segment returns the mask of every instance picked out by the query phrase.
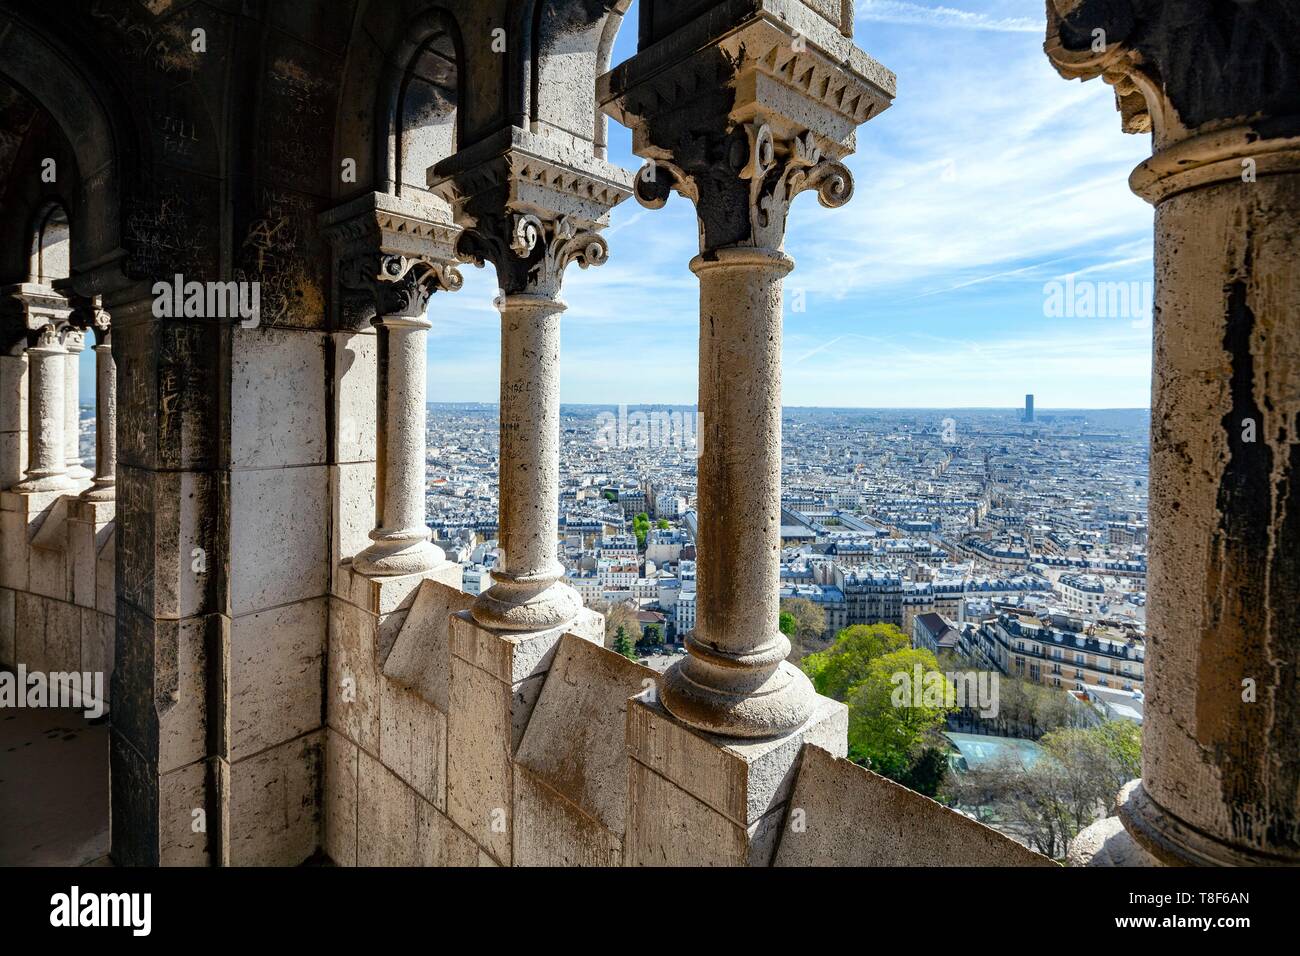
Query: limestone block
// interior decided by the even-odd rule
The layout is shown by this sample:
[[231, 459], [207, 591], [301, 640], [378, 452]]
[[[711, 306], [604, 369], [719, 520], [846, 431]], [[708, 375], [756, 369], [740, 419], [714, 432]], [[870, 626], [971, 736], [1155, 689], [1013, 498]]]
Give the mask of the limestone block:
[[325, 853], [339, 866], [355, 866], [357, 861], [358, 813], [359, 803], [358, 786], [359, 750], [355, 744], [331, 728], [325, 731], [325, 760], [323, 770], [323, 792], [324, 814], [322, 842]]
[[357, 848], [357, 864], [363, 866], [474, 866], [478, 861], [479, 849], [471, 839], [379, 762], [363, 752], [360, 756], [359, 785], [359, 836]]
[[776, 866], [1054, 866], [1053, 862], [992, 829], [847, 760], [838, 758], [817, 746], [806, 746], [789, 808], [802, 812], [797, 826], [789, 815], [776, 854]]
[[152, 704], [158, 723], [158, 771], [165, 773], [203, 758], [207, 753], [207, 663], [209, 628], [221, 626], [217, 618], [193, 618], [183, 621], [155, 621], [154, 672], [154, 696]]
[[96, 583], [95, 607], [101, 613], [111, 615], [115, 613], [116, 599], [116, 590], [115, 583], [116, 521], [114, 520], [101, 529], [98, 536], [104, 538], [97, 551], [95, 579]]
[[433, 580], [427, 580], [421, 584], [391, 651], [384, 663], [383, 672], [386, 678], [408, 687], [445, 714], [449, 707], [450, 659], [450, 615], [466, 609], [473, 603], [473, 597], [458, 589]]
[[[334, 392], [337, 405], [335, 420], [335, 460], [340, 463], [371, 463], [372, 467], [376, 457], [377, 404], [376, 397], [377, 349], [378, 338], [371, 329], [361, 333], [334, 333]], [[367, 499], [370, 505], [372, 528], [374, 515], [373, 496]]]
[[48, 670], [56, 672], [81, 671], [81, 631], [80, 610], [74, 605], [62, 601], [46, 600], [45, 605], [45, 663]]
[[510, 686], [453, 655], [450, 706], [448, 721], [447, 812], [451, 820], [499, 861], [509, 864], [511, 851], [510, 814], [513, 805], [511, 751], [511, 716], [513, 697]]
[[376, 466], [373, 461], [330, 465], [331, 494], [333, 519], [332, 549], [335, 570], [332, 593], [351, 599], [352, 573], [348, 566], [339, 567], [341, 562], [348, 561], [371, 543], [368, 535], [375, 525]]
[[[466, 611], [451, 617], [451, 689], [448, 716], [447, 811], [450, 818], [498, 860], [509, 865], [512, 842], [510, 820], [513, 809], [513, 756], [523, 736], [556, 649], [565, 632], [560, 629], [528, 633], [498, 632], [480, 627]], [[603, 638], [603, 618], [590, 612], [582, 615], [572, 628], [580, 639], [598, 641]]]
[[37, 594], [60, 601], [66, 600], [71, 596], [67, 572], [67, 556], [64, 550], [47, 550], [43, 548], [32, 547], [29, 551], [29, 588], [32, 593]]
[[[159, 866], [209, 866], [209, 835], [214, 832], [213, 821], [206, 819], [210, 809], [207, 803], [207, 768], [205, 762], [196, 762], [162, 775], [157, 781], [159, 814], [157, 823], [159, 839]], [[200, 819], [204, 822], [208, 832], [196, 828]], [[195, 810], [202, 810], [202, 817], [196, 817]], [[118, 802], [115, 798], [112, 802], [115, 807]]]
[[804, 728], [786, 736], [755, 741], [715, 736], [689, 727], [675, 719], [650, 693], [640, 695], [628, 706], [628, 755], [738, 823], [749, 826], [788, 799], [804, 742], [815, 743], [841, 756], [847, 752], [847, 707], [821, 696]]
[[231, 789], [230, 812], [230, 864], [235, 865], [295, 866], [306, 860], [317, 848], [321, 813], [319, 802], [322, 756], [322, 733], [316, 732], [281, 744], [252, 757], [234, 762], [230, 767]]
[[445, 756], [446, 752], [446, 717], [414, 691], [384, 678], [381, 682], [381, 732], [379, 756], [384, 765], [427, 801], [442, 812], [446, 806]]
[[19, 591], [15, 596], [15, 631], [16, 645], [15, 652], [16, 662], [25, 664], [29, 671], [49, 671], [45, 644], [46, 624], [46, 602], [39, 596]]
[[18, 591], [27, 591], [29, 583], [29, 547], [25, 515], [20, 512], [5, 510], [0, 512], [0, 585]]
[[[621, 861], [621, 838], [518, 763], [515, 768], [515, 783], [513, 825], [513, 866], [619, 866]], [[607, 725], [596, 730], [609, 730]]]
[[318, 598], [236, 618], [231, 623], [230, 674], [230, 759], [237, 760], [314, 729], [321, 724], [322, 674], [327, 633], [327, 599]]
[[526, 767], [538, 780], [618, 836], [623, 834], [626, 804], [627, 755], [625, 732], [627, 725], [627, 700], [634, 695], [657, 687], [657, 673], [616, 653], [568, 634], [562, 638], [516, 755], [517, 766]]
[[374, 616], [341, 599], [330, 598], [327, 688], [327, 716], [329, 725], [370, 753], [378, 753], [380, 740], [380, 676], [374, 652]]
[[33, 547], [43, 549], [61, 551], [67, 547], [67, 523], [69, 518], [68, 505], [71, 499], [65, 495], [61, 495], [51, 503], [29, 527], [31, 534], [30, 542]]
[[766, 865], [766, 859], [752, 859], [749, 829], [697, 799], [683, 789], [635, 760], [629, 760], [629, 809], [627, 833], [624, 839], [624, 866], [723, 866]]
[[10, 588], [0, 588], [0, 666], [15, 668], [17, 663], [16, 652], [16, 593]]
[[230, 579], [232, 614], [237, 615], [323, 595], [327, 592], [328, 566], [328, 530], [322, 518], [328, 511], [328, 471], [325, 467], [307, 466], [259, 471], [233, 472], [230, 477]]
[[232, 340], [230, 454], [232, 467], [262, 468], [325, 463], [326, 442], [325, 348], [320, 334], [270, 328], [247, 330], [236, 328]]
[[[84, 671], [103, 674], [103, 686], [107, 699], [113, 670], [115, 637], [114, 628], [114, 618], [90, 609], [80, 609], [81, 625], [81, 667]], [[107, 706], [108, 700], [102, 701]]]
[[78, 513], [70, 514], [68, 525], [68, 564], [73, 604], [83, 607], [93, 607], [96, 600], [97, 551], [94, 525], [82, 519]]

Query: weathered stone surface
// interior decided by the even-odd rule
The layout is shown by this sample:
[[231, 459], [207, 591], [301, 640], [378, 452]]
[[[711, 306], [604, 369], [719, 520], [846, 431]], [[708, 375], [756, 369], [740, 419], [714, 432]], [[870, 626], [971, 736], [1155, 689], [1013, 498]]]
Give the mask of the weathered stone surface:
[[328, 724], [372, 754], [379, 753], [380, 729], [380, 675], [375, 657], [374, 640], [374, 617], [346, 602], [336, 598], [330, 598], [327, 688], [326, 686]]
[[322, 844], [325, 853], [339, 866], [352, 866], [357, 865], [359, 796], [359, 747], [332, 728], [325, 730], [325, 758], [322, 781], [324, 810]]
[[328, 513], [328, 473], [324, 467], [303, 466], [276, 470], [235, 472], [231, 476], [231, 608], [235, 615], [323, 595], [327, 592], [328, 568], [327, 560], [328, 534], [321, 517]]
[[448, 711], [451, 662], [450, 645], [450, 616], [469, 607], [473, 598], [460, 589], [427, 579], [420, 587], [393, 646], [384, 663], [383, 672], [386, 678], [408, 687], [443, 713]]
[[16, 667], [17, 662], [16, 651], [16, 592], [8, 588], [0, 588], [0, 665], [12, 668]]
[[234, 467], [262, 468], [324, 463], [326, 450], [325, 377], [325, 350], [320, 334], [273, 329], [240, 330], [234, 334], [231, 376], [231, 462]]
[[993, 830], [904, 787], [811, 744], [805, 749], [774, 863], [785, 866], [1052, 866], [1053, 862]]
[[304, 733], [321, 725], [322, 676], [327, 630], [327, 603], [324, 597], [235, 618], [231, 623], [230, 656], [230, 706], [231, 760], [237, 760]]
[[363, 753], [360, 758], [360, 817], [357, 865], [436, 866], [474, 866], [478, 863], [479, 849], [469, 837], [380, 763]]
[[[627, 726], [627, 698], [657, 686], [657, 675], [652, 670], [587, 641], [566, 634], [557, 649], [516, 756], [517, 766], [527, 768], [540, 784], [619, 837], [623, 832], [627, 793], [627, 753], [625, 737], [617, 731]], [[530, 814], [530, 825], [544, 825], [539, 811]], [[516, 847], [519, 843], [519, 833], [516, 827]]]
[[318, 846], [321, 810], [319, 800], [323, 742], [319, 732], [288, 741], [253, 757], [234, 762], [230, 767], [231, 782], [229, 851], [231, 865], [294, 866], [306, 860]]
[[[513, 816], [513, 866], [618, 866], [621, 862], [621, 838], [597, 819], [585, 813], [567, 797], [560, 794], [522, 765], [516, 765]], [[626, 794], [626, 773], [621, 789]]]
[[412, 690], [386, 679], [381, 679], [380, 715], [381, 727], [379, 756], [382, 762], [418, 794], [442, 812], [446, 806], [446, 716]]

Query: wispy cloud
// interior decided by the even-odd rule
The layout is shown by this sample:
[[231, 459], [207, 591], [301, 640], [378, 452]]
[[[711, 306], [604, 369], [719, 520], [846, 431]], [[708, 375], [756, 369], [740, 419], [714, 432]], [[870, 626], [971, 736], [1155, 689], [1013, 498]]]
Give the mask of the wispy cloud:
[[1001, 17], [944, 6], [933, 6], [896, 0], [860, 0], [855, 20], [897, 24], [1005, 32], [1041, 33], [1044, 29], [1043, 20], [1026, 17]]

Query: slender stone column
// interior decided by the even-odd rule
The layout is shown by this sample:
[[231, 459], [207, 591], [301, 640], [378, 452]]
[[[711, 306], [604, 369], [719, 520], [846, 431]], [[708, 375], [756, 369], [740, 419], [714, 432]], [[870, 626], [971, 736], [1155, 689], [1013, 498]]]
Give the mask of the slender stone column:
[[96, 453], [95, 470], [92, 487], [83, 492], [82, 498], [94, 501], [113, 501], [115, 496], [117, 444], [116, 439], [117, 408], [116, 401], [116, 369], [110, 341], [106, 338], [94, 346], [96, 360]]
[[[1300, 40], [1279, 3], [1223, 4], [1194, 0], [1161, 8], [1058, 0], [1049, 9], [1047, 53], [1064, 77], [1103, 77], [1115, 86], [1126, 131], [1153, 133], [1155, 152], [1129, 179], [1135, 191], [1155, 206], [1155, 304], [1146, 678], [1142, 776], [1120, 794], [1120, 815], [1128, 832], [1142, 847], [1166, 864], [1223, 865], [1300, 864], [1300, 435], [1300, 393], [1294, 385], [1300, 325], [1300, 117], [1273, 113], [1297, 102]], [[1232, 35], [1232, 49], [1259, 51], [1259, 59], [1231, 60], [1216, 37]], [[1260, 82], [1256, 65], [1266, 61], [1291, 87]]]
[[691, 264], [701, 283], [699, 404], [702, 444], [698, 473], [697, 627], [686, 639], [688, 655], [665, 673], [662, 704], [678, 720], [696, 729], [729, 737], [772, 738], [798, 731], [820, 705], [807, 676], [785, 660], [791, 646], [779, 629], [782, 279], [795, 265], [782, 251], [790, 205], [799, 193], [813, 189], [828, 208], [845, 204], [852, 194], [852, 178], [840, 160], [852, 150], [855, 127], [890, 104], [894, 77], [811, 11], [760, 0], [739, 27], [702, 17], [681, 30], [717, 34], [713, 42], [690, 47], [662, 40], [600, 79], [598, 91], [604, 110], [634, 130], [634, 149], [649, 161], [635, 182], [638, 201], [659, 209], [673, 190], [694, 202], [699, 220], [700, 254]]
[[503, 295], [498, 301], [502, 322], [500, 404], [499, 536], [503, 562], [491, 572], [494, 584], [479, 596], [472, 609], [475, 620], [486, 627], [519, 631], [540, 631], [572, 621], [583, 604], [575, 591], [560, 580], [565, 572], [557, 557], [559, 469], [559, 404], [560, 317], [566, 306], [554, 296], [530, 294]]
[[80, 454], [80, 399], [80, 376], [79, 372], [81, 355], [85, 348], [85, 332], [79, 329], [69, 328], [64, 331], [64, 346], [67, 352], [64, 377], [65, 405], [64, 439], [68, 477], [76, 481], [91, 477], [91, 472], [84, 467]]
[[431, 571], [446, 562], [445, 553], [433, 544], [425, 518], [427, 332], [432, 324], [423, 316], [436, 282], [437, 271], [422, 263], [403, 263], [389, 256], [385, 269], [406, 270], [390, 284], [379, 282], [381, 317], [375, 321], [379, 332], [379, 368], [377, 378], [377, 399], [380, 411], [377, 444], [376, 528], [369, 533], [374, 543], [355, 557], [352, 564], [358, 572], [373, 576], [409, 575]]
[[811, 712], [814, 695], [806, 676], [785, 662], [791, 644], [778, 628], [780, 584], [782, 280], [795, 263], [778, 250], [730, 246], [691, 261], [700, 282], [699, 408], [702, 446], [698, 467], [699, 500], [697, 625], [686, 640], [689, 657], [666, 674], [663, 699], [672, 714], [696, 727], [738, 736], [765, 736], [800, 726]]
[[64, 379], [67, 365], [67, 351], [60, 342], [57, 327], [48, 323], [40, 332], [36, 343], [27, 350], [29, 361], [29, 449], [26, 479], [13, 489], [20, 492], [58, 491], [75, 487], [67, 473], [64, 427], [66, 418], [66, 399]]

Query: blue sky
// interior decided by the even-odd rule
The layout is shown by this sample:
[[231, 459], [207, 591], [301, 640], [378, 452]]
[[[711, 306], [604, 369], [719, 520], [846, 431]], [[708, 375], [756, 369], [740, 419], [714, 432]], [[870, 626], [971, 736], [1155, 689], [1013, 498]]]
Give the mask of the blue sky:
[[[822, 209], [811, 192], [797, 199], [785, 245], [798, 264], [786, 282], [783, 403], [790, 406], [925, 407], [1014, 407], [1031, 391], [1039, 408], [1148, 407], [1152, 335], [1149, 318], [1046, 318], [1044, 285], [1056, 281], [1151, 282], [1152, 212], [1127, 187], [1128, 173], [1150, 153], [1149, 137], [1122, 134], [1110, 86], [1060, 80], [1043, 54], [1043, 0], [950, 0], [946, 3], [858, 0], [854, 42], [899, 76], [895, 105], [859, 129], [857, 152], [846, 160], [857, 181], [854, 199], [839, 210]], [[694, 404], [697, 394], [698, 286], [687, 265], [698, 250], [693, 207], [675, 195], [661, 211], [647, 211], [630, 199], [614, 210], [608, 231], [611, 259], [598, 269], [570, 268], [564, 286], [561, 401], [610, 405], [648, 403]], [[498, 400], [500, 327], [493, 270], [467, 267], [461, 292], [433, 297], [427, 397], [432, 401], [493, 402]], [[627, 129], [610, 122], [610, 159], [632, 170], [639, 168]], [[635, 2], [615, 46], [615, 63], [635, 52]], [[93, 351], [87, 349], [81, 367], [81, 399], [94, 401]], [[805, 311], [790, 308], [801, 293]]]
[[[1043, 0], [949, 0], [947, 4], [858, 0], [854, 42], [898, 75], [898, 97], [891, 108], [859, 129], [857, 153], [847, 160], [856, 180], [856, 197], [840, 210], [822, 209], [811, 192], [797, 199], [785, 246], [798, 265], [786, 282], [783, 404], [892, 407], [1015, 406], [1032, 391], [1040, 408], [1149, 406], [1151, 339], [1150, 319], [1044, 317], [1044, 284], [1074, 274], [1077, 281], [1150, 282], [1152, 210], [1126, 187], [1129, 172], [1150, 153], [1149, 137], [1122, 135], [1111, 88], [1100, 82], [1066, 82], [1055, 74], [1043, 53]], [[565, 281], [562, 353], [562, 401], [579, 403], [695, 403], [697, 382], [697, 283], [686, 265], [698, 249], [693, 209], [675, 196], [662, 211], [646, 211], [630, 199], [614, 211], [608, 232], [611, 260], [600, 269], [570, 269]], [[492, 271], [467, 268], [465, 289], [433, 301], [428, 397], [435, 401], [497, 401], [499, 317], [490, 304], [496, 288]], [[636, 170], [628, 131], [611, 122], [611, 161]], [[616, 44], [615, 63], [635, 52], [635, 6]], [[790, 311], [796, 289], [804, 292], [805, 312]]]

